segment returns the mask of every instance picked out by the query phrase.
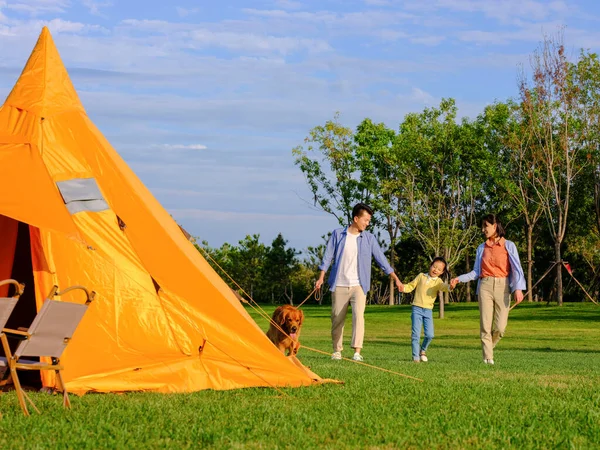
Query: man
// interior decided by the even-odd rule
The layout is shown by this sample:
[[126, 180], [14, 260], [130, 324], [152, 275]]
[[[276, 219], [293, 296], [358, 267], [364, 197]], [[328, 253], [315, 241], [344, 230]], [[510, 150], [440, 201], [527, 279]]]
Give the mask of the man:
[[369, 226], [373, 211], [367, 204], [359, 203], [354, 206], [352, 213], [352, 223], [347, 227], [334, 230], [330, 238], [320, 267], [321, 273], [314, 286], [318, 289], [322, 286], [326, 272], [332, 262], [333, 264], [328, 281], [332, 295], [332, 309], [331, 316], [332, 322], [333, 360], [342, 360], [344, 322], [349, 304], [352, 304], [352, 337], [351, 346], [355, 352], [352, 360], [363, 361], [361, 351], [363, 346], [364, 332], [364, 313], [366, 302], [366, 294], [370, 288], [371, 266], [371, 257], [373, 257], [379, 266], [387, 275], [391, 275], [399, 289], [401, 284], [399, 279], [385, 257], [374, 235], [364, 230]]

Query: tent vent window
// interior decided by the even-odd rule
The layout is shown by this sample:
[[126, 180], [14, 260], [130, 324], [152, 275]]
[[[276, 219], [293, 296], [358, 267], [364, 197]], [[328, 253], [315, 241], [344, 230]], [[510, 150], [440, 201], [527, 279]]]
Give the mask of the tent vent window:
[[83, 211], [96, 212], [104, 211], [110, 208], [104, 199], [94, 178], [78, 178], [64, 181], [57, 182], [57, 186], [70, 213], [75, 214]]

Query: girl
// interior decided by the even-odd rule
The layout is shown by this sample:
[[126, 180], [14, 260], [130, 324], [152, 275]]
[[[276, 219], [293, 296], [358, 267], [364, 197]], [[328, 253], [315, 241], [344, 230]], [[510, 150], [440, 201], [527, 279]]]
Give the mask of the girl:
[[493, 352], [494, 348], [504, 334], [507, 324], [510, 302], [510, 294], [512, 290], [517, 304], [523, 300], [523, 291], [526, 287], [524, 275], [515, 243], [505, 239], [505, 231], [499, 219], [493, 214], [488, 214], [482, 218], [481, 225], [482, 232], [486, 239], [477, 249], [474, 267], [472, 271], [451, 280], [451, 286], [455, 287], [457, 283], [478, 280], [477, 291], [480, 313], [480, 333], [484, 363], [494, 365]]
[[[448, 292], [450, 287], [440, 276], [445, 278], [449, 277], [449, 273], [447, 269], [447, 263], [443, 257], [435, 257], [430, 265], [428, 273], [421, 273], [411, 282], [402, 286], [400, 291], [406, 293], [416, 290], [413, 301], [411, 318], [412, 326], [412, 356], [414, 362], [427, 362], [426, 350], [434, 336], [434, 332], [432, 312], [433, 308], [438, 292], [443, 291]], [[422, 325], [424, 329], [424, 340], [420, 346], [420, 338]]]

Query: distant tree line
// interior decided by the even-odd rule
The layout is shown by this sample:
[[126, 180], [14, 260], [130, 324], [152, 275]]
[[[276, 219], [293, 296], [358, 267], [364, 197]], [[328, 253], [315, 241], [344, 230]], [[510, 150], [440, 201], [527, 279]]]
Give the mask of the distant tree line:
[[[406, 115], [396, 130], [366, 118], [353, 130], [342, 125], [339, 115], [311, 130], [303, 145], [293, 149], [295, 162], [303, 173], [314, 197], [315, 207], [334, 215], [342, 226], [349, 224], [351, 207], [360, 200], [369, 204], [376, 210], [371, 228], [387, 251], [388, 258], [403, 281], [408, 281], [425, 269], [436, 254], [445, 257], [453, 274], [472, 270], [476, 246], [482, 241], [478, 219], [487, 212], [499, 213], [505, 223], [508, 237], [518, 245], [529, 288], [557, 261], [551, 273], [525, 298], [530, 301], [582, 301], [586, 296], [563, 268], [562, 262], [568, 260], [575, 276], [595, 299], [599, 299], [600, 283], [600, 62], [597, 55], [583, 50], [572, 62], [566, 57], [561, 34], [545, 40], [531, 56], [531, 75], [524, 70], [518, 75], [518, 97], [489, 104], [476, 118], [458, 120], [456, 102], [451, 98], [443, 99], [439, 105]], [[268, 246], [261, 244], [258, 235], [248, 236], [235, 247], [227, 244], [216, 250], [203, 243], [203, 251], [209, 252], [255, 300], [275, 303], [301, 301], [312, 290], [326, 237], [302, 254], [288, 246], [281, 234]], [[376, 303], [394, 303], [398, 298], [389, 279], [375, 270], [369, 300]], [[464, 284], [447, 296], [442, 301], [475, 301], [473, 285]]]

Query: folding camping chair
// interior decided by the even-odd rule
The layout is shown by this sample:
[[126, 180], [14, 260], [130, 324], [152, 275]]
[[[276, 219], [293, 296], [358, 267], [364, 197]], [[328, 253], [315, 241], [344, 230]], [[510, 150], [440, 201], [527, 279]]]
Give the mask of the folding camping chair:
[[[11, 279], [0, 281], [0, 286], [10, 285], [14, 285], [15, 291], [12, 297], [0, 297], [0, 330], [4, 328], [12, 312], [16, 305], [18, 300], [24, 289], [24, 285], [19, 283], [15, 280]], [[0, 359], [0, 380], [4, 379], [5, 370], [7, 369], [7, 365]], [[0, 333], [3, 337], [1, 330]]]
[[[58, 293], [58, 287], [54, 286], [48, 295], [46, 300], [27, 331], [4, 329], [0, 337], [6, 356], [4, 360], [10, 370], [20, 405], [25, 415], [29, 416], [26, 399], [39, 414], [39, 411], [32, 401], [22, 388], [17, 374], [17, 370], [55, 370], [58, 389], [63, 391], [63, 406], [67, 409], [71, 406], [66, 387], [61, 374], [63, 367], [60, 363], [60, 358], [96, 293], [81, 286], [72, 286]], [[72, 290], [83, 290], [86, 295], [86, 304], [81, 304], [54, 300], [55, 295], [61, 296]], [[14, 354], [11, 354], [6, 335], [22, 339]], [[35, 361], [20, 358], [23, 356], [51, 358], [51, 362]]]

